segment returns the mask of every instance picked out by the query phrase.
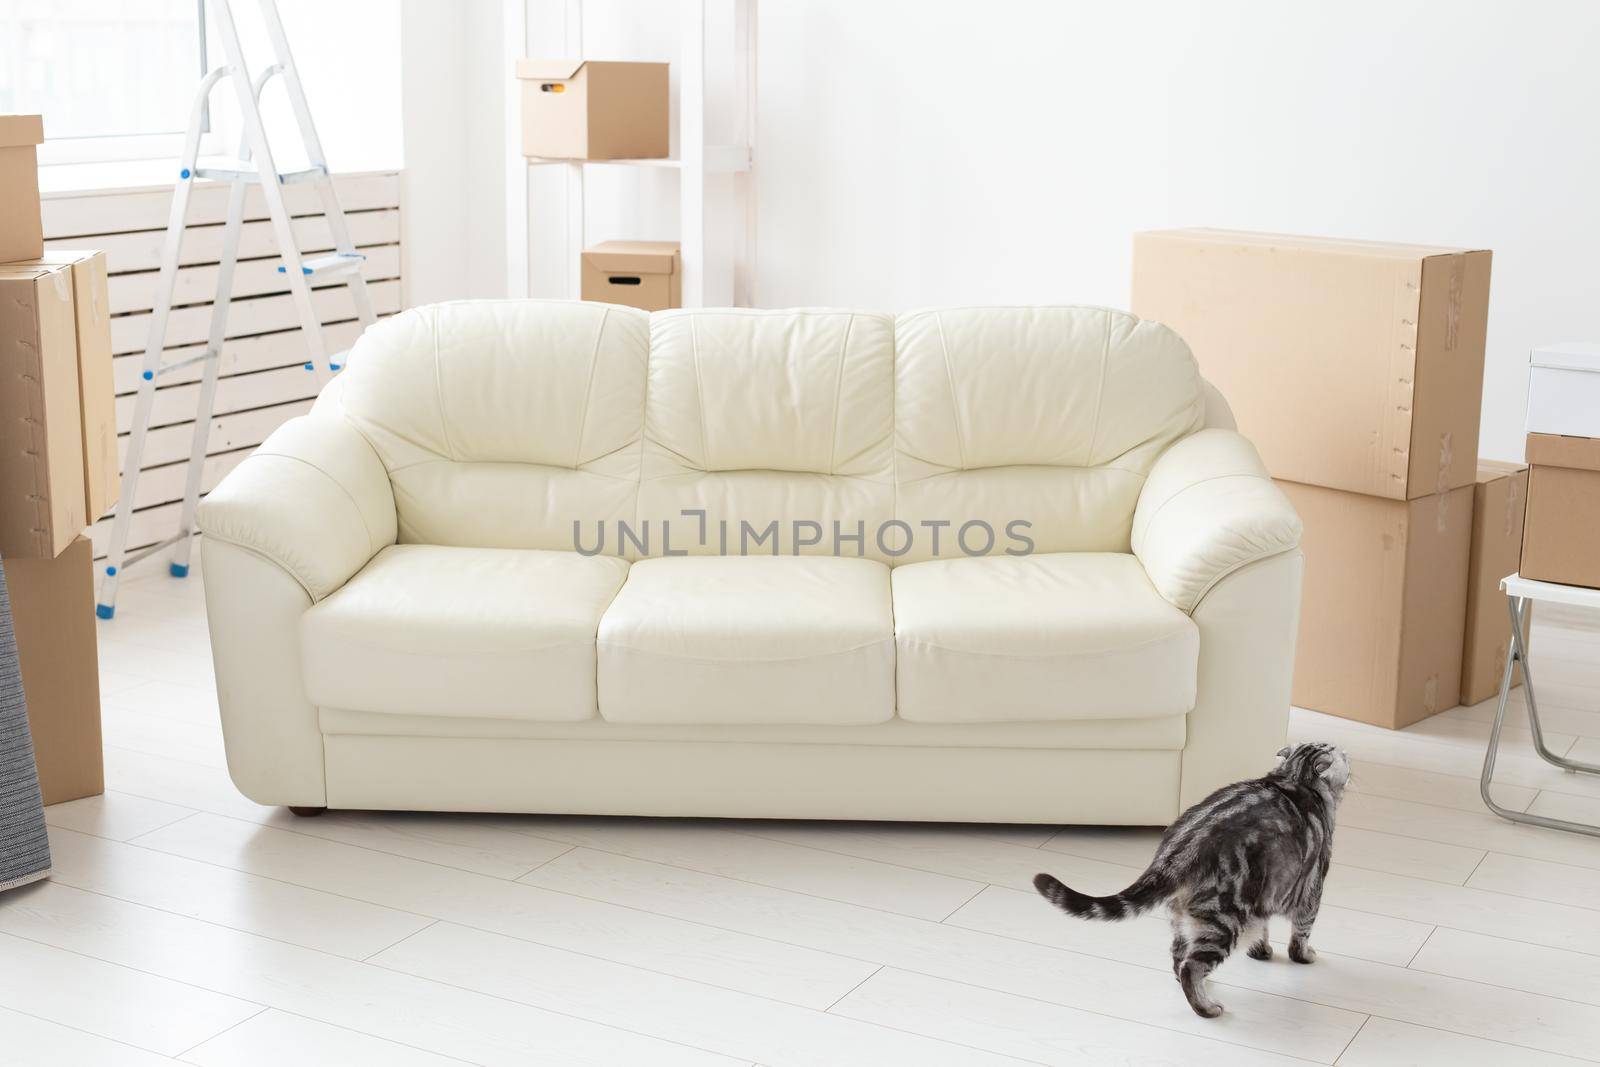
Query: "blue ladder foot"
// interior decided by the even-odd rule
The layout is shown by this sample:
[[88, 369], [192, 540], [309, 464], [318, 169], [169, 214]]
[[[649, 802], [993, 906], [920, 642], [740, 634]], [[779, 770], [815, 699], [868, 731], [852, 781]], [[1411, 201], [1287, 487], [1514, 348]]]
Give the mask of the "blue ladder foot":
[[179, 578], [183, 578], [187, 576], [189, 572], [189, 566], [186, 564], [180, 564], [172, 561], [169, 565], [169, 571], [172, 577]]
[[97, 604], [95, 609], [96, 617], [103, 620], [108, 620], [113, 618], [115, 610], [114, 605]]

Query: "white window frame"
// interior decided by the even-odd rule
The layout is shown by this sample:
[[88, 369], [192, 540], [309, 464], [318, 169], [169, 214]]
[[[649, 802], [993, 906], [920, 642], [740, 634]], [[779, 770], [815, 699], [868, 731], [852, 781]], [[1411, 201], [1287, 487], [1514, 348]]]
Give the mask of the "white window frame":
[[[176, 159], [182, 156], [186, 132], [181, 128], [175, 132], [143, 134], [125, 134], [47, 139], [38, 146], [37, 160], [40, 166], [107, 163], [159, 159]], [[205, 0], [196, 0], [199, 38], [199, 61], [195, 82], [197, 88], [208, 68]], [[225, 146], [219, 131], [208, 129], [202, 132], [199, 154], [203, 156], [232, 155], [236, 146]], [[187, 124], [187, 113], [174, 117], [182, 124]]]

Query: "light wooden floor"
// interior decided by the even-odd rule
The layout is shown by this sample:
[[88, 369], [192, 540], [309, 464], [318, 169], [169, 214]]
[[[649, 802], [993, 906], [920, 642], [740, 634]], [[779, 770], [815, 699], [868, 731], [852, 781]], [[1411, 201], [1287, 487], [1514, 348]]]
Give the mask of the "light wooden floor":
[[[304, 821], [241, 799], [224, 772], [199, 582], [150, 574], [125, 583], [116, 621], [100, 626], [108, 794], [50, 809], [55, 879], [0, 897], [0, 1065], [144, 1065], [735, 1064], [865, 1064], [1130, 1063], [1551, 1064], [1600, 1059], [1600, 841], [1507, 824], [1483, 811], [1474, 784], [1492, 707], [1458, 708], [1398, 735], [1297, 711], [1293, 736], [1339, 742], [1355, 758], [1356, 785], [1345, 805], [1312, 968], [1234, 956], [1216, 978], [1227, 1015], [1210, 1023], [1192, 1015], [1171, 978], [1160, 917], [1112, 927], [1072, 921], [1043, 905], [1028, 883], [1043, 868], [1090, 892], [1122, 888], [1151, 855], [1155, 832], [989, 826], [670, 822], [606, 819], [337, 814]], [[1536, 616], [1533, 646], [1554, 747], [1600, 759], [1600, 633], [1547, 613]], [[1563, 774], [1538, 762], [1520, 725], [1500, 766], [1508, 804], [1600, 821], [1600, 780]]]

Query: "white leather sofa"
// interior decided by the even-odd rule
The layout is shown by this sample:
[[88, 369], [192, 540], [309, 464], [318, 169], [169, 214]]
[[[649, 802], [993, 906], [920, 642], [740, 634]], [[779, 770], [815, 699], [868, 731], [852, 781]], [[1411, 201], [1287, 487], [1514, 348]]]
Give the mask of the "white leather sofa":
[[260, 803], [316, 807], [665, 815], [1161, 824], [1222, 783], [1261, 773], [1284, 742], [1301, 580], [1300, 524], [1176, 333], [1117, 311], [1068, 307], [956, 308], [895, 316], [822, 310], [644, 312], [598, 304], [523, 301], [451, 303], [408, 311], [368, 331], [314, 411], [283, 426], [202, 502], [203, 569], [228, 763], [239, 790]]

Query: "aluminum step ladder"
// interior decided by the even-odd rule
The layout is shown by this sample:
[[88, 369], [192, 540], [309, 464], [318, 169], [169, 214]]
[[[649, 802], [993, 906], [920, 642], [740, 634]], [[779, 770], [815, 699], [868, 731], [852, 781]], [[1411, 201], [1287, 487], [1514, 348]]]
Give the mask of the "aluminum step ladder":
[[[277, 270], [285, 275], [309, 354], [304, 368], [315, 375], [320, 389], [342, 365], [340, 354], [329, 355], [312, 298], [312, 282], [337, 281], [347, 285], [363, 328], [376, 320], [361, 268], [364, 257], [353, 245], [274, 0], [258, 0], [275, 60], [252, 79], [246, 65], [230, 0], [208, 0], [228, 63], [208, 73], [196, 91], [172, 204], [119, 500], [97, 598], [96, 615], [104, 620], [114, 617], [118, 581], [126, 566], [173, 546], [169, 570], [174, 578], [188, 575], [197, 503], [201, 487], [247, 191], [256, 184], [265, 200], [282, 261]], [[144, 449], [158, 384], [163, 376], [194, 363], [203, 363], [184, 498], [177, 533], [131, 554], [126, 552]], [[198, 181], [227, 182], [231, 188], [207, 346], [199, 356], [170, 362], [162, 362], [191, 190]], [[282, 78], [303, 144], [308, 168], [286, 173], [277, 170], [258, 107], [262, 90], [274, 76]], [[237, 97], [243, 126], [239, 159], [208, 163], [198, 158], [206, 106], [213, 88], [228, 78]], [[301, 183], [315, 186], [335, 247], [334, 253], [308, 258], [300, 255], [284, 199], [284, 186]]]

